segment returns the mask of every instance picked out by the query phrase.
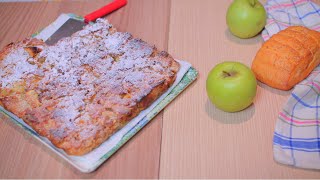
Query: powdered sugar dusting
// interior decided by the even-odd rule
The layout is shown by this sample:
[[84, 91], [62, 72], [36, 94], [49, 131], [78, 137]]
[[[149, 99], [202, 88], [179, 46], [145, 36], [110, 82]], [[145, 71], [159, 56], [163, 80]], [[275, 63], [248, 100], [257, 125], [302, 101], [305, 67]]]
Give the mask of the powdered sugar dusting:
[[[172, 72], [167, 62], [161, 60], [164, 55], [157, 52], [156, 48], [139, 39], [133, 39], [131, 34], [127, 33], [115, 32], [111, 24], [106, 20], [99, 18], [95, 24], [88, 25], [82, 30], [69, 37], [62, 39], [52, 46], [44, 46], [42, 51], [38, 53], [35, 57], [30, 57], [23, 47], [18, 48], [8, 55], [0, 62], [0, 66], [4, 71], [0, 72], [1, 79], [0, 82], [2, 87], [9, 87], [14, 82], [23, 80], [27, 82], [27, 87], [34, 87], [39, 94], [39, 100], [42, 104], [30, 112], [34, 117], [41, 117], [45, 113], [45, 118], [55, 120], [56, 125], [46, 129], [47, 133], [51, 137], [58, 141], [67, 141], [72, 144], [78, 144], [85, 141], [92, 136], [99, 136], [99, 132], [104, 128], [112, 127], [115, 122], [114, 119], [129, 115], [141, 99], [150, 93], [152, 89], [172, 76]], [[31, 73], [36, 74], [41, 74], [41, 78], [36, 83], [27, 75]], [[26, 60], [31, 58], [36, 63], [31, 64]]]
[[1, 71], [0, 72], [0, 87], [4, 88], [8, 88], [12, 87], [12, 85], [21, 80], [22, 77], [32, 73], [36, 72], [37, 68], [37, 66], [29, 63], [28, 60], [30, 57], [28, 53], [20, 46], [21, 47], [17, 47], [16, 51], [10, 53], [1, 61], [0, 66]]

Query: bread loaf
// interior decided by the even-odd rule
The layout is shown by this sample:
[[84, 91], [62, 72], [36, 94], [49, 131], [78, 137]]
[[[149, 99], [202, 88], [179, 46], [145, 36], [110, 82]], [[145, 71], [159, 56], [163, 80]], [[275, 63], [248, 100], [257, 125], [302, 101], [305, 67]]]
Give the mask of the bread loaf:
[[258, 80], [274, 88], [285, 90], [289, 90], [298, 83], [307, 77], [316, 66], [319, 65], [320, 59], [320, 32], [315, 31], [301, 26], [292, 26], [272, 36], [269, 40], [265, 42], [257, 53], [252, 64], [252, 69]]

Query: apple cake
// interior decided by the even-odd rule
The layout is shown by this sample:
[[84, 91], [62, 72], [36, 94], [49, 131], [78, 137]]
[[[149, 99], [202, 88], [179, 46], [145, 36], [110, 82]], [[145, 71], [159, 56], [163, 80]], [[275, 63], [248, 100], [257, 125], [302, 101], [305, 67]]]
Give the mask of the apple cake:
[[32, 38], [7, 45], [0, 53], [0, 105], [20, 118], [29, 125], [39, 134], [47, 138], [57, 147], [63, 149], [68, 155], [83, 155], [93, 150], [145, 109], [169, 88], [173, 84], [180, 66], [167, 52], [160, 51], [140, 39], [133, 38], [131, 34], [124, 32], [118, 32], [106, 19], [98, 19], [96, 23], [88, 25], [71, 36], [59, 40], [55, 45], [49, 46], [40, 40]]

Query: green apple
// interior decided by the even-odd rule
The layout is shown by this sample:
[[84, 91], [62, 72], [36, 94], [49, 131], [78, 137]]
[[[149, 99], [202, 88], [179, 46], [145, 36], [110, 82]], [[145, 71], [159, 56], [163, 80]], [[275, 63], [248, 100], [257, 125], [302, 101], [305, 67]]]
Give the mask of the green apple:
[[224, 111], [229, 112], [235, 112], [240, 111], [248, 107], [253, 101], [256, 94], [257, 82], [254, 73], [245, 65], [241, 63], [237, 62], [224, 62], [215, 66], [210, 72], [207, 78], [206, 84], [206, 88], [208, 96], [212, 103], [218, 108]]
[[231, 33], [240, 38], [250, 38], [256, 36], [264, 27], [266, 23], [266, 19], [267, 17], [266, 12], [262, 4], [257, 0], [234, 0], [227, 10], [227, 13], [226, 18], [227, 24]]

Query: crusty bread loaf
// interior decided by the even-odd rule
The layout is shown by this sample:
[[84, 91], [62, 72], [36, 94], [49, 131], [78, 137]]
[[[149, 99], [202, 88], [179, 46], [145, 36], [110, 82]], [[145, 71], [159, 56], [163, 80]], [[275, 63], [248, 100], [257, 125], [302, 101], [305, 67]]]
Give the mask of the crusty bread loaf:
[[62, 39], [53, 46], [48, 46], [44, 43], [36, 39], [27, 39], [23, 41], [9, 44], [0, 53], [0, 104], [23, 120], [41, 135], [46, 137], [56, 146], [64, 150], [69, 155], [82, 155], [89, 152], [98, 146], [138, 114], [145, 109], [161, 95], [173, 84], [180, 66], [168, 53], [161, 51], [141, 40], [133, 38], [129, 33], [117, 32], [107, 20], [98, 19], [95, 24], [88, 25], [82, 30], [77, 32], [70, 37]]
[[252, 69], [258, 80], [272, 87], [283, 90], [288, 90], [307, 77], [316, 66], [319, 65], [320, 59], [320, 32], [315, 31], [301, 26], [292, 26], [274, 35], [268, 40], [265, 42], [257, 53], [252, 65]]

